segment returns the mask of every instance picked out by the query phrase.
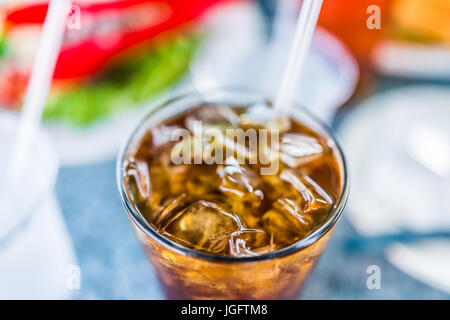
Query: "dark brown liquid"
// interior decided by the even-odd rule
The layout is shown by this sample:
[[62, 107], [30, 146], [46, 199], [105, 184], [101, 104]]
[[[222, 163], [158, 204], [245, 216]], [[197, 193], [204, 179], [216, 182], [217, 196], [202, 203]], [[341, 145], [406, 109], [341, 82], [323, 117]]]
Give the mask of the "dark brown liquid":
[[[327, 137], [321, 135], [293, 119], [257, 121], [252, 114], [246, 114], [244, 108], [230, 108], [222, 106], [201, 105], [178, 117], [170, 119], [148, 131], [142, 139], [133, 155], [125, 160], [125, 183], [128, 194], [144, 217], [154, 229], [169, 239], [192, 249], [227, 256], [251, 256], [275, 251], [293, 244], [308, 235], [317, 228], [329, 217], [341, 192], [341, 171], [334, 146]], [[231, 156], [224, 151], [221, 164], [182, 164], [174, 164], [170, 155], [173, 149], [192, 144], [169, 140], [174, 129], [189, 129], [193, 138], [193, 124], [195, 120], [202, 120], [203, 127], [215, 128], [223, 132], [228, 128], [254, 129], [259, 139], [260, 130], [268, 127], [279, 129], [280, 152], [266, 152], [271, 160], [260, 155], [261, 147], [270, 150], [272, 143], [258, 144], [257, 149], [250, 149], [250, 139], [245, 140], [239, 149], [232, 149]], [[276, 160], [279, 164], [277, 171], [271, 174], [261, 174], [261, 168], [269, 168]], [[240, 151], [247, 150], [246, 163], [238, 162]], [[256, 155], [257, 163], [249, 164], [250, 154]], [[214, 152], [210, 155], [215, 157], [218, 153]], [[263, 157], [267, 161], [262, 164]]]

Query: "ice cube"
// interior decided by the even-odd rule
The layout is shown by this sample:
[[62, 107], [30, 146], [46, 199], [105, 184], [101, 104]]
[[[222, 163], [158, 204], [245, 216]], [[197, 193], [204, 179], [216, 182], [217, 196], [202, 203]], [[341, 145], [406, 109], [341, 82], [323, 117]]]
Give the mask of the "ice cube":
[[276, 244], [286, 246], [291, 244], [306, 236], [312, 228], [314, 222], [311, 216], [304, 213], [297, 203], [287, 198], [281, 198], [276, 201], [272, 209], [264, 213], [262, 220], [263, 220], [264, 228], [267, 232], [271, 233]]
[[169, 181], [171, 194], [180, 194], [187, 191], [186, 184], [186, 180], [189, 175], [190, 167], [189, 165], [172, 165], [167, 167], [166, 166], [165, 175], [165, 179]]
[[300, 197], [295, 197], [291, 200], [297, 201], [296, 202], [304, 212], [310, 212], [325, 208], [331, 205], [333, 201], [326, 191], [321, 188], [313, 179], [306, 175], [301, 176], [299, 173], [291, 169], [283, 169], [280, 175], [280, 179], [287, 183], [289, 187], [295, 189]]
[[263, 127], [270, 130], [272, 129], [277, 130], [280, 132], [284, 132], [288, 130], [291, 126], [289, 118], [285, 117], [280, 117], [275, 113], [273, 108], [266, 103], [256, 103], [248, 108], [246, 113], [240, 114], [240, 127], [244, 128], [248, 128]]
[[[257, 159], [257, 147], [250, 148], [245, 145], [246, 139], [245, 132], [242, 133], [226, 128], [224, 132], [217, 128], [209, 129], [202, 125], [203, 131], [195, 132], [195, 134], [175, 144], [171, 151], [171, 157], [176, 157], [178, 162], [199, 164], [204, 163], [208, 164], [223, 163], [224, 159], [229, 156], [235, 156], [243, 162], [247, 159], [252, 163], [256, 163]], [[255, 130], [254, 141], [253, 146], [257, 144], [257, 135]]]
[[167, 200], [165, 204], [161, 210], [152, 219], [158, 229], [163, 229], [175, 219], [176, 219], [178, 213], [182, 211], [187, 204], [188, 199], [187, 195], [184, 193], [180, 195]]
[[216, 172], [215, 166], [205, 165], [191, 165], [189, 169], [188, 175], [185, 181], [178, 182], [186, 187], [187, 191], [190, 195], [201, 197], [205, 197], [209, 195], [214, 194], [219, 187], [219, 182], [220, 178]]
[[281, 248], [281, 246], [277, 246], [274, 241], [273, 234], [272, 232], [270, 235], [270, 237], [268, 242], [266, 245], [253, 249], [252, 252], [258, 254], [256, 255], [260, 255], [273, 252], [276, 251]]
[[220, 181], [219, 189], [226, 195], [228, 199], [227, 203], [231, 206], [233, 212], [240, 213], [255, 213], [261, 204], [264, 198], [264, 192], [260, 189], [262, 186], [262, 181], [259, 176], [250, 169], [240, 165], [235, 158], [230, 157], [226, 159], [225, 166], [221, 165], [217, 166], [217, 172], [221, 180]]
[[261, 181], [255, 173], [249, 169], [244, 167], [240, 165], [235, 158], [231, 157], [226, 159], [225, 166], [220, 166], [217, 170], [219, 176], [223, 179], [223, 183], [221, 184], [221, 188], [224, 192], [227, 191], [240, 195], [243, 193], [252, 193], [258, 190], [254, 189], [259, 185], [261, 185]]
[[151, 191], [150, 178], [147, 161], [138, 160], [133, 157], [130, 157], [124, 160], [124, 175], [127, 182], [128, 188], [137, 189], [135, 190], [130, 190], [132, 194], [136, 194], [139, 202], [145, 201], [150, 198]]
[[247, 128], [264, 127], [269, 120], [274, 117], [273, 110], [266, 105], [267, 104], [259, 103], [251, 106], [247, 109], [246, 113], [240, 114], [240, 127], [245, 129]]
[[242, 229], [241, 223], [239, 219], [236, 215], [227, 212], [215, 203], [203, 200], [201, 200], [192, 204], [178, 214], [162, 231], [168, 237], [193, 249], [213, 253], [220, 253], [227, 249], [232, 234]]
[[[261, 177], [265, 183], [265, 193], [270, 202], [274, 202], [280, 198], [288, 198], [296, 202], [300, 208], [306, 208], [305, 203], [309, 200], [308, 193], [303, 190], [301, 192], [291, 184], [287, 178], [292, 174], [289, 172], [288, 176], [286, 173], [278, 175], [266, 175]], [[295, 175], [291, 180], [295, 181]], [[282, 172], [285, 172], [284, 168]]]
[[244, 229], [233, 233], [229, 241], [229, 249], [230, 255], [237, 257], [248, 256], [253, 256], [259, 254], [256, 250], [257, 250], [265, 246], [268, 242], [268, 238], [266, 232], [262, 230], [256, 229]]
[[294, 168], [314, 160], [320, 158], [324, 151], [323, 147], [318, 140], [310, 136], [304, 134], [296, 133], [287, 133], [282, 136], [281, 140], [280, 149], [281, 152], [280, 157], [283, 163], [290, 167]]
[[152, 129], [152, 138], [153, 146], [157, 146], [156, 147], [164, 145], [170, 142], [172, 137], [172, 133], [176, 130], [179, 129], [183, 129], [179, 126], [175, 126], [177, 125], [171, 126], [166, 126], [162, 125], [156, 127]]
[[239, 123], [239, 116], [230, 108], [225, 106], [209, 105], [205, 105], [195, 109], [186, 117], [185, 122], [185, 126], [192, 132], [194, 132], [194, 125], [197, 120], [202, 122], [203, 129], [211, 128], [212, 127], [217, 128], [223, 130], [227, 128], [234, 127]]
[[163, 201], [167, 199], [167, 197], [174, 194], [178, 195], [186, 192], [186, 187], [185, 180], [186, 182], [189, 167], [186, 165], [171, 165], [169, 159], [168, 161], [166, 152], [159, 155], [158, 159], [153, 159], [150, 172], [148, 172], [148, 179], [151, 185], [152, 189], [150, 197], [148, 197], [149, 205], [156, 207], [163, 205]]

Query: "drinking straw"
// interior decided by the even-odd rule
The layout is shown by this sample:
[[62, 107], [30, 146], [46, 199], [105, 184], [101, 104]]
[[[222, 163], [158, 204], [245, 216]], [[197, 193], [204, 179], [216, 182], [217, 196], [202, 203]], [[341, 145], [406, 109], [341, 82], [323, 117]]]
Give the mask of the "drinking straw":
[[8, 173], [9, 173], [10, 182], [19, 177], [23, 170], [33, 137], [39, 127], [42, 115], [51, 84], [57, 59], [63, 39], [66, 19], [69, 12], [71, 0], [51, 0], [48, 9], [42, 31], [38, 50], [33, 65], [25, 96], [20, 119], [18, 133], [13, 150]]
[[312, 39], [322, 5], [323, 0], [303, 0], [300, 13], [295, 28], [295, 32], [293, 42], [290, 51], [288, 60], [278, 93], [278, 94], [275, 100], [274, 107], [278, 115], [282, 116], [287, 114], [292, 103], [295, 88], [311, 44]]

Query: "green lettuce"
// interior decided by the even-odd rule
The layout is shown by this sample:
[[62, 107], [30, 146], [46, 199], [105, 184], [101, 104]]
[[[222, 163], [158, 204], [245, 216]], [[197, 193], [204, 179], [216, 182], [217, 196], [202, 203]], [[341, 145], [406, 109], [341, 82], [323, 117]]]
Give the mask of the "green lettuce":
[[4, 37], [0, 34], [0, 60], [6, 55], [8, 47], [7, 43]]
[[149, 99], [173, 86], [185, 73], [201, 41], [202, 37], [196, 34], [181, 38], [177, 38], [153, 47], [135, 52], [127, 58], [110, 66], [97, 78], [72, 88], [51, 94], [44, 112], [44, 120], [63, 122], [80, 127], [85, 127], [138, 104]]

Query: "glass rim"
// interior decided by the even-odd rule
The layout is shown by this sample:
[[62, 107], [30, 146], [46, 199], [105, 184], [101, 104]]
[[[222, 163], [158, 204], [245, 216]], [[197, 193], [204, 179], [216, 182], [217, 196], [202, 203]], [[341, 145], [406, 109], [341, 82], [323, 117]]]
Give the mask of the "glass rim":
[[304, 238], [299, 240], [293, 244], [273, 252], [252, 256], [236, 257], [228, 256], [224, 256], [192, 249], [175, 242], [165, 237], [154, 229], [145, 219], [139, 211], [132, 205], [125, 189], [123, 175], [123, 160], [125, 159], [127, 148], [140, 130], [150, 118], [162, 108], [182, 99], [218, 92], [230, 94], [236, 94], [240, 92], [248, 92], [266, 98], [262, 91], [250, 88], [228, 88], [216, 88], [203, 92], [192, 91], [185, 93], [176, 95], [167, 99], [148, 112], [140, 122], [135, 126], [122, 145], [118, 153], [116, 165], [116, 178], [121, 200], [128, 216], [133, 222], [137, 226], [148, 236], [160, 244], [182, 255], [215, 262], [232, 263], [238, 263], [262, 261], [283, 257], [292, 254], [308, 247], [316, 242], [335, 226], [341, 216], [346, 204], [349, 192], [349, 187], [348, 170], [345, 157], [341, 148], [331, 128], [305, 108], [296, 102], [294, 102], [293, 108], [299, 109], [315, 122], [327, 136], [333, 140], [336, 149], [341, 161], [342, 187], [341, 193], [329, 217], [317, 228]]

